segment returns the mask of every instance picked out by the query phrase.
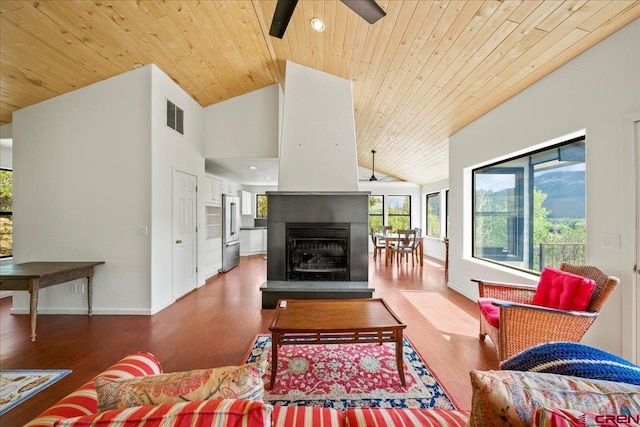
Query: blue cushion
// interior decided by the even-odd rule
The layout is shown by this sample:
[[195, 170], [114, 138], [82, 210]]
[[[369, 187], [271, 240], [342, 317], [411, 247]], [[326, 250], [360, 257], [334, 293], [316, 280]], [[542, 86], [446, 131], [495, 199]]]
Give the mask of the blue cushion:
[[551, 373], [593, 379], [613, 381], [631, 384], [640, 385], [640, 367], [622, 358], [602, 350], [578, 343], [570, 342], [553, 342], [538, 345], [523, 351], [502, 362], [499, 368], [503, 370], [512, 370]]

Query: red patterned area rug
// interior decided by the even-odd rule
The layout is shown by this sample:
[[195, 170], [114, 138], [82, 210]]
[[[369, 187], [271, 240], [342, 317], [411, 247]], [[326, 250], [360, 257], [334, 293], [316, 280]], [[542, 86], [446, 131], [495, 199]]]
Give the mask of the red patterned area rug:
[[277, 374], [273, 389], [269, 390], [271, 362], [271, 335], [258, 335], [245, 359], [247, 363], [267, 358], [267, 370], [263, 378], [266, 388], [264, 398], [265, 402], [276, 405], [317, 406], [341, 409], [352, 407], [383, 407], [456, 409], [454, 402], [430, 371], [409, 340], [405, 336], [403, 348], [406, 385], [401, 384], [395, 358], [395, 345], [390, 343], [381, 344], [284, 345], [279, 349]]

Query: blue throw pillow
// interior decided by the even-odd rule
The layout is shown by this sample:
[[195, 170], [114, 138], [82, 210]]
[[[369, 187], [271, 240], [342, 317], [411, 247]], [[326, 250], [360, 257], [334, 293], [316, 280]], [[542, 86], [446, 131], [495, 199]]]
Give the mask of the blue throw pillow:
[[503, 370], [511, 370], [550, 373], [573, 376], [591, 379], [604, 380], [640, 385], [640, 367], [622, 358], [602, 350], [579, 343], [567, 342], [553, 342], [538, 345], [523, 351], [502, 362], [499, 368]]

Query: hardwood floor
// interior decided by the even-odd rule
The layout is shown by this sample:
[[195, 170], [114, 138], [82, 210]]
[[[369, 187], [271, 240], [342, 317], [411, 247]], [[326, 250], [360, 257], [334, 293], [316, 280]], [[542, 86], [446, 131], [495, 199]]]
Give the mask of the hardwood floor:
[[[153, 316], [123, 316], [41, 315], [38, 319], [38, 340], [33, 344], [29, 338], [29, 315], [10, 315], [11, 298], [0, 299], [0, 369], [72, 369], [71, 374], [0, 417], [0, 425], [9, 427], [22, 425], [100, 372], [129, 353], [138, 350], [149, 351], [158, 357], [166, 372], [218, 366], [241, 364], [253, 338], [260, 333], [267, 333], [274, 310], [262, 310], [259, 287], [266, 278], [266, 262], [261, 256], [241, 257], [240, 267], [210, 279], [205, 285]], [[384, 263], [371, 257], [369, 265], [370, 281], [375, 288], [374, 297], [382, 297], [408, 326], [404, 332], [461, 409], [469, 409], [471, 398], [469, 370], [497, 369], [497, 360], [492, 342], [479, 342], [475, 303], [446, 287], [441, 262], [426, 258], [423, 268], [406, 265], [385, 267]]]

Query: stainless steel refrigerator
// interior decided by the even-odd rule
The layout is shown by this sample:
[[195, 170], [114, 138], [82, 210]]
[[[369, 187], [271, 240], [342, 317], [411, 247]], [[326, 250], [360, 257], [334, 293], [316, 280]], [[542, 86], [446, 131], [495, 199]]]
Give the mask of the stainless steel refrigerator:
[[222, 268], [220, 271], [225, 272], [230, 270], [239, 264], [240, 254], [240, 242], [239, 238], [240, 234], [240, 220], [239, 197], [228, 195], [223, 195], [223, 213], [222, 256]]

